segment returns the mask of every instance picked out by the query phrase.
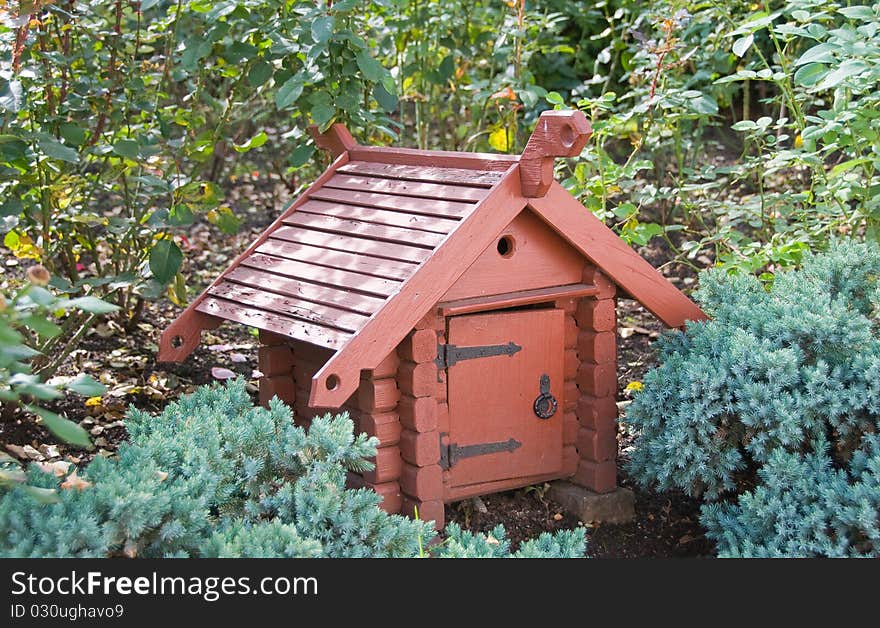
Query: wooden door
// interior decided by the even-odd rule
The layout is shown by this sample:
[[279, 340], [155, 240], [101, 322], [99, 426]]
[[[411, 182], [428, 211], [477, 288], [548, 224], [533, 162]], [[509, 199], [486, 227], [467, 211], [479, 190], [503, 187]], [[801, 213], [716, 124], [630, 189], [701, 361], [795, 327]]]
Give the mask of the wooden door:
[[[564, 312], [549, 309], [490, 313], [449, 318], [447, 344], [459, 349], [464, 348], [463, 359], [447, 367], [450, 431], [443, 441], [449, 469], [450, 486], [455, 487], [560, 472], [562, 464]], [[548, 376], [550, 393], [558, 401], [558, 407], [550, 418], [540, 418], [535, 411], [535, 401], [541, 393], [541, 377]], [[490, 353], [515, 342], [514, 353], [468, 358], [466, 348], [491, 347], [486, 353]]]

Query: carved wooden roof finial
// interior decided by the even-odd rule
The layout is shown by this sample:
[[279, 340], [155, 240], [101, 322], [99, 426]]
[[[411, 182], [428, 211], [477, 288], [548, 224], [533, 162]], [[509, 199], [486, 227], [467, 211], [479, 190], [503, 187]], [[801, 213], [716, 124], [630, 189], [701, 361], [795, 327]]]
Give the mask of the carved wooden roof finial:
[[576, 110], [546, 111], [542, 113], [534, 131], [530, 137], [520, 160], [520, 172], [523, 196], [530, 198], [537, 198], [545, 195], [554, 179], [553, 174], [554, 159], [558, 157], [574, 157], [580, 154], [592, 134], [591, 126], [583, 112]]

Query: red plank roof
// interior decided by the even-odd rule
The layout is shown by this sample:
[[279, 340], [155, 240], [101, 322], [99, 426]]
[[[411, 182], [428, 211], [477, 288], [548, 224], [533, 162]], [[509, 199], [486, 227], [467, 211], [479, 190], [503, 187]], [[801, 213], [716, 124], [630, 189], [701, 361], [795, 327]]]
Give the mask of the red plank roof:
[[327, 180], [307, 191], [294, 210], [288, 212], [265, 232], [259, 243], [238, 260], [208, 290], [195, 307], [197, 312], [243, 323], [337, 351], [347, 343], [420, 266], [502, 178], [504, 173], [453, 168], [421, 167], [357, 161], [337, 164]]
[[686, 321], [706, 318], [698, 308], [552, 179], [552, 156], [579, 154], [590, 128], [581, 112], [554, 112], [543, 117], [522, 158], [507, 156], [358, 147], [340, 124], [318, 138], [318, 145], [330, 149], [338, 159], [183, 313], [161, 336], [159, 360], [180, 361], [195, 349], [200, 331], [228, 319], [329, 349], [336, 352], [313, 379], [310, 403], [313, 407], [340, 407], [357, 388], [362, 369], [375, 368], [517, 215], [527, 206], [628, 293], [670, 326], [682, 327]]

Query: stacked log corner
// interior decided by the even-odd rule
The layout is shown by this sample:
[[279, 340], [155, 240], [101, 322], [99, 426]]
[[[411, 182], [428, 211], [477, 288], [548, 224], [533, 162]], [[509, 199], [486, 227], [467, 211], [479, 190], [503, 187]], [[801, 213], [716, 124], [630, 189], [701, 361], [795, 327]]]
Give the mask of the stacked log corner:
[[262, 330], [259, 336], [261, 345], [258, 350], [258, 367], [262, 375], [259, 382], [259, 402], [262, 406], [267, 407], [271, 399], [276, 396], [282, 401], [293, 408], [296, 401], [296, 394], [293, 375], [294, 359], [293, 349], [286, 338]]
[[[575, 442], [578, 457], [577, 468], [570, 480], [597, 493], [607, 493], [616, 490], [617, 422], [616, 393], [617, 389], [616, 310], [615, 285], [593, 266], [589, 265], [584, 270], [584, 283], [593, 284], [600, 289], [595, 296], [580, 299], [574, 314], [577, 331], [576, 345], [578, 362], [576, 381], [578, 396], [576, 405], [577, 427]], [[573, 426], [565, 432], [566, 443], [571, 439]]]
[[399, 482], [402, 462], [399, 448], [401, 428], [397, 410], [400, 395], [396, 380], [399, 360], [395, 354], [388, 356], [375, 370], [362, 372], [358, 391], [339, 409], [309, 407], [308, 402], [312, 379], [332, 355], [329, 350], [261, 331], [261, 346], [259, 350], [259, 366], [263, 376], [260, 381], [260, 403], [265, 406], [275, 394], [294, 409], [295, 424], [308, 429], [314, 417], [347, 412], [354, 423], [354, 433], [364, 433], [379, 440], [373, 469], [362, 474], [349, 474], [347, 484], [351, 488], [367, 487], [372, 489], [382, 497], [381, 508], [392, 514], [398, 514], [403, 506]]
[[437, 356], [438, 335], [442, 332], [443, 318], [430, 314], [418, 323], [398, 347], [399, 358], [398, 381], [401, 393], [399, 411], [401, 427], [400, 452], [403, 462], [400, 485], [403, 496], [402, 514], [428, 521], [434, 521], [437, 529], [443, 529], [445, 522], [443, 470], [440, 466], [440, 415], [448, 417], [446, 406], [446, 389], [443, 372], [438, 370], [435, 360]]
[[563, 402], [561, 406], [563, 426], [562, 476], [571, 476], [577, 471], [579, 458], [576, 448], [577, 435], [579, 426], [576, 411], [578, 399], [580, 394], [577, 387], [577, 379], [579, 363], [577, 348], [578, 329], [575, 317], [579, 300], [575, 298], [567, 298], [555, 301], [555, 307], [564, 311], [565, 315], [564, 328], [564, 365]]
[[394, 353], [384, 359], [374, 370], [363, 372], [356, 399], [357, 410], [353, 412], [356, 433], [362, 432], [379, 440], [373, 469], [363, 473], [363, 486], [372, 489], [383, 498], [381, 506], [387, 513], [396, 514], [402, 511], [402, 498], [400, 481], [402, 468], [401, 449], [401, 424], [399, 414], [400, 393], [396, 379], [400, 361]]

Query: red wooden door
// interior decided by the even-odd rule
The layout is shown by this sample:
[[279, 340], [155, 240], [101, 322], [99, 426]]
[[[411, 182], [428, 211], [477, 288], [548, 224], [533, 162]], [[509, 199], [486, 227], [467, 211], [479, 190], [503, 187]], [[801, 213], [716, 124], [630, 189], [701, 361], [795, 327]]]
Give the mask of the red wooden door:
[[[462, 360], [448, 367], [448, 399], [450, 418], [450, 432], [444, 440], [449, 445], [450, 483], [453, 487], [560, 472], [562, 464], [564, 313], [560, 310], [525, 310], [452, 317], [449, 322], [447, 343], [456, 347], [503, 346], [512, 342], [521, 348], [511, 355], [504, 354]], [[541, 378], [544, 374], [549, 377], [550, 392], [558, 401], [559, 406], [553, 415], [544, 420], [535, 414], [534, 404], [541, 391]]]

